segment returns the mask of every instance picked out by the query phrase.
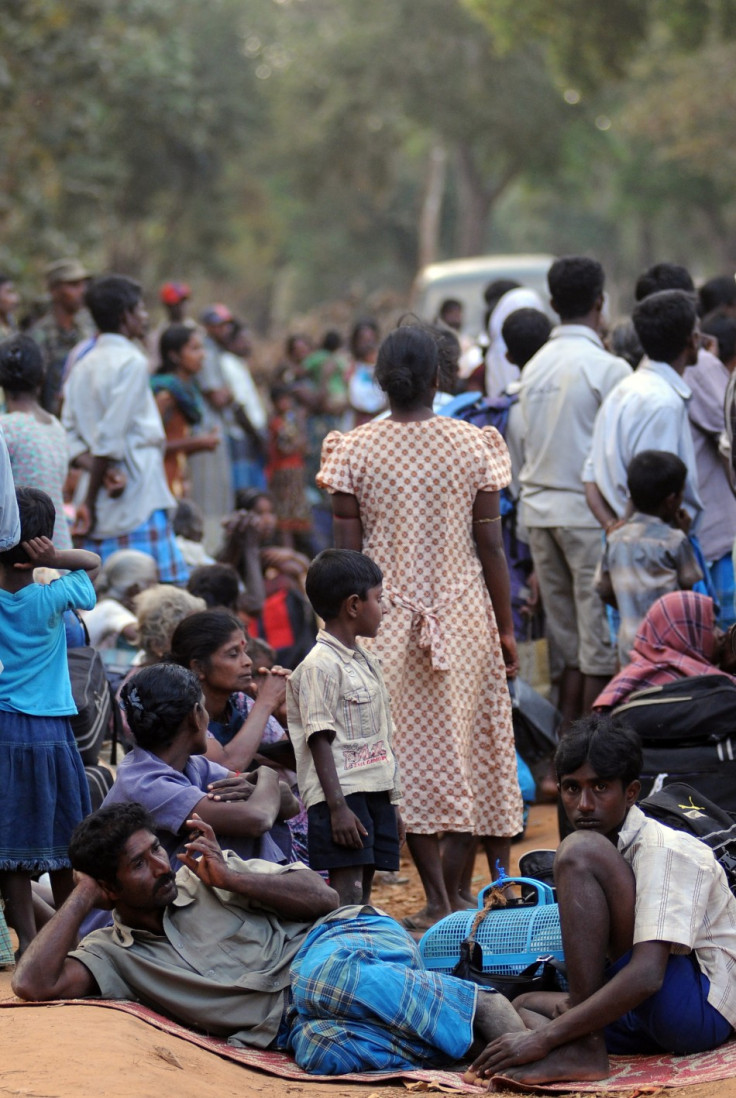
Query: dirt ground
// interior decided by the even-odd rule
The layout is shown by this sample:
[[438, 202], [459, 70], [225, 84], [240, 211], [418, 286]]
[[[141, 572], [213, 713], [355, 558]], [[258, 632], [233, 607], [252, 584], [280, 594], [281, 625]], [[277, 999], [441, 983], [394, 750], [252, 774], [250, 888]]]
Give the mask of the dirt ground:
[[[220, 1098], [224, 1095], [262, 1094], [265, 1098], [288, 1095], [297, 1098], [398, 1098], [409, 1093], [404, 1085], [325, 1083], [300, 1083], [282, 1079], [232, 1063], [157, 1030], [128, 1015], [103, 1009], [70, 1006], [61, 1008], [0, 1009], [0, 1095], [26, 1098], [165, 1098], [176, 1093], [177, 1098]], [[422, 907], [423, 894], [415, 869], [407, 854], [402, 859], [401, 875], [410, 877], [408, 885], [375, 887], [374, 902], [398, 918]], [[524, 850], [557, 845], [556, 816], [553, 806], [533, 807], [524, 841], [514, 845], [512, 868]], [[736, 1098], [736, 1078], [717, 1083], [677, 1089], [682, 1098]], [[10, 984], [11, 971], [0, 971], [0, 1000], [12, 999]], [[487, 882], [487, 865], [481, 855], [476, 859], [475, 888]], [[633, 1090], [626, 1098], [636, 1098], [645, 1091]]]

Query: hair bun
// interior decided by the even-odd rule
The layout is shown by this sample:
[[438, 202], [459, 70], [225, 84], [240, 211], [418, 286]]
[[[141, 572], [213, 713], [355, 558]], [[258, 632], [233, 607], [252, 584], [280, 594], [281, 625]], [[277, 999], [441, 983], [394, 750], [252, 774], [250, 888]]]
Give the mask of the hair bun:
[[10, 392], [35, 392], [39, 387], [43, 378], [43, 358], [38, 344], [31, 337], [24, 335], [16, 335], [0, 343], [0, 385]]

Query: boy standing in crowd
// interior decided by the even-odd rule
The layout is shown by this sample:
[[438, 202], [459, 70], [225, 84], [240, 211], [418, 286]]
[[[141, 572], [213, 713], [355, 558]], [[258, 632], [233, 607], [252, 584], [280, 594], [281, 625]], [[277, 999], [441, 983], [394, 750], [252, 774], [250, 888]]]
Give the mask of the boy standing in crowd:
[[397, 871], [403, 827], [397, 804], [400, 797], [398, 767], [391, 747], [392, 729], [389, 699], [378, 661], [357, 643], [358, 636], [375, 637], [383, 617], [381, 569], [368, 557], [352, 550], [328, 549], [317, 556], [307, 572], [306, 591], [314, 610], [325, 622], [314, 647], [287, 682], [288, 725], [297, 761], [298, 785], [308, 812], [309, 863], [313, 869], [329, 870], [331, 883], [343, 905], [369, 902], [374, 870]]
[[622, 666], [628, 662], [638, 627], [650, 608], [659, 597], [673, 590], [691, 590], [703, 577], [687, 534], [676, 526], [681, 511], [687, 467], [676, 455], [665, 451], [645, 450], [637, 454], [629, 463], [627, 484], [634, 511], [623, 524], [612, 529], [609, 533], [596, 580], [596, 588], [602, 599], [618, 609], [620, 617], [618, 640], [619, 659]]

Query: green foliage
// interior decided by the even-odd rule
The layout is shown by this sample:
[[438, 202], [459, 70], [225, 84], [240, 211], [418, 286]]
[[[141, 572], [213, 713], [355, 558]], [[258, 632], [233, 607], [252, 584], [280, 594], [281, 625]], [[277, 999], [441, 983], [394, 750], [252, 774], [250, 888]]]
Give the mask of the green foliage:
[[46, 260], [76, 253], [95, 269], [115, 267], [136, 274], [150, 287], [162, 277], [184, 277], [266, 323], [275, 284], [294, 286], [294, 308], [348, 293], [358, 302], [375, 287], [407, 288], [414, 271], [431, 154], [442, 149], [446, 164], [437, 240], [437, 256], [505, 249], [597, 252], [621, 279], [662, 255], [719, 263], [736, 242], [736, 209], [732, 200], [736, 0], [559, 0], [554, 5], [530, 0], [246, 0], [5, 0], [0, 30], [0, 263], [35, 288]]
[[[81, 251], [124, 269], [141, 270], [154, 243], [162, 264], [177, 259], [197, 264], [197, 256], [212, 252], [226, 236], [226, 220], [214, 211], [226, 197], [221, 190], [227, 156], [242, 154], [257, 137], [264, 118], [258, 83], [233, 31], [239, 4], [220, 2], [203, 6], [196, 0], [130, 0], [124, 6], [113, 0], [77, 0], [73, 5], [55, 0], [12, 0], [0, 26], [0, 50], [4, 58], [0, 94], [4, 123], [0, 136], [0, 223], [5, 250], [43, 259], [44, 255]], [[258, 185], [243, 177], [240, 190]], [[237, 187], [227, 200], [236, 201]]]
[[691, 51], [699, 48], [711, 37], [733, 37], [736, 32], [736, 0], [606, 0], [605, 4], [584, 0], [558, 0], [552, 5], [543, 0], [464, 0], [470, 10], [482, 18], [502, 51], [509, 51], [519, 42], [535, 41], [544, 48], [559, 77], [575, 86], [590, 90], [627, 74], [633, 62], [654, 42], [664, 40], [673, 51]]

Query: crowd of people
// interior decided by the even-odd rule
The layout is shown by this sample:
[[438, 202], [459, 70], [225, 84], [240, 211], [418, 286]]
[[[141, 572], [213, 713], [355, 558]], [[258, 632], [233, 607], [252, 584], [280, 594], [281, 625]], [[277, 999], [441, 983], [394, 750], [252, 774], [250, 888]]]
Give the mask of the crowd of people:
[[[290, 1050], [307, 1070], [327, 1073], [431, 1064], [474, 1056], [475, 1073], [514, 1072], [526, 1081], [601, 1078], [609, 1051], [693, 1051], [726, 1041], [736, 1020], [736, 902], [713, 855], [644, 818], [637, 807], [642, 750], [615, 710], [642, 686], [734, 669], [736, 497], [733, 452], [736, 280], [716, 278], [696, 290], [685, 268], [661, 262], [638, 278], [632, 318], [610, 327], [600, 263], [571, 255], [553, 262], [548, 277], [554, 328], [540, 295], [507, 280], [487, 287], [484, 338], [468, 339], [459, 301], [446, 300], [431, 323], [409, 315], [382, 339], [375, 320], [358, 319], [343, 351], [342, 335], [291, 333], [266, 385], [253, 379], [250, 330], [221, 303], [188, 318], [189, 286], [169, 281], [159, 291], [167, 319], [151, 334], [141, 284], [120, 274], [94, 277], [75, 259], [48, 267], [49, 313], [18, 331], [19, 299], [9, 278], [0, 275], [0, 429], [0, 760], [9, 788], [0, 812], [0, 894], [18, 942], [15, 990], [24, 998], [138, 998], [191, 1025], [244, 1044]], [[572, 833], [559, 847], [556, 870], [569, 989], [564, 999], [511, 1003], [455, 978], [426, 972], [412, 937], [470, 905], [475, 846], [485, 849], [489, 880], [510, 866], [510, 847], [525, 825], [508, 681], [519, 673], [520, 621], [543, 616], [561, 739], [548, 771], [536, 775], [539, 793], [558, 790]], [[75, 646], [96, 652], [121, 709], [108, 722], [125, 754], [98, 799], [85, 771], [69, 719], [78, 714], [66, 657]], [[399, 925], [369, 905], [376, 872], [395, 882], [404, 839], [421, 878], [426, 904]], [[672, 864], [703, 900], [691, 911], [670, 902]], [[676, 1024], [668, 1018], [679, 995], [699, 1003]]]

